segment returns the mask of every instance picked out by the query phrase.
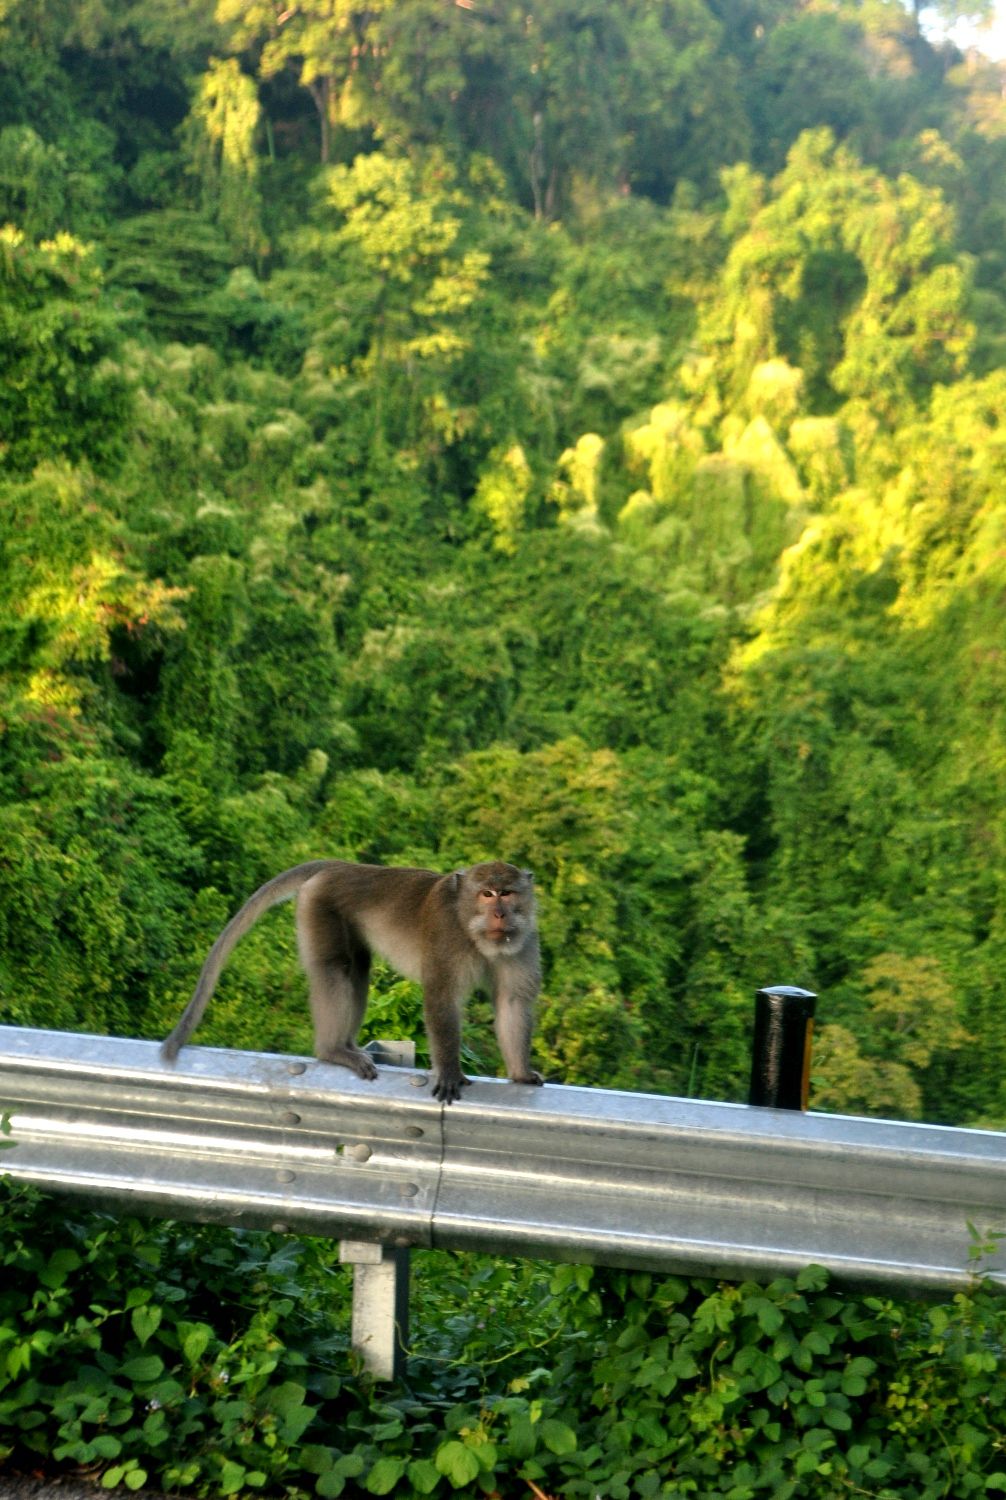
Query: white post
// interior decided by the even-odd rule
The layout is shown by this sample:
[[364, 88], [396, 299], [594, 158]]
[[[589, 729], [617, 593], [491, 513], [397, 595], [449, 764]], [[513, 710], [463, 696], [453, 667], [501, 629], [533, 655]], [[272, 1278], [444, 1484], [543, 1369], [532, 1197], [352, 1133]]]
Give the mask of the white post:
[[375, 1380], [395, 1380], [404, 1373], [405, 1353], [409, 1335], [409, 1249], [355, 1241], [340, 1241], [339, 1260], [354, 1266], [351, 1342], [365, 1369]]

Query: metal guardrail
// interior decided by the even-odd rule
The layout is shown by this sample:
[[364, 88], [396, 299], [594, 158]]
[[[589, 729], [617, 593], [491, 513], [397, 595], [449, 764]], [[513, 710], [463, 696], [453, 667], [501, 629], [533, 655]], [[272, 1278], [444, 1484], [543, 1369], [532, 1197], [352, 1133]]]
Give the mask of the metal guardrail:
[[[395, 1249], [437, 1246], [725, 1277], [765, 1277], [820, 1263], [841, 1279], [900, 1288], [956, 1289], [968, 1280], [969, 1220], [982, 1232], [1006, 1226], [1006, 1134], [554, 1085], [542, 1089], [480, 1078], [449, 1108], [433, 1100], [423, 1071], [384, 1067], [375, 1083], [310, 1059], [189, 1046], [173, 1068], [162, 1063], [156, 1043], [0, 1026], [0, 1111], [10, 1111], [16, 1148], [0, 1158], [0, 1171], [23, 1181], [158, 1215], [313, 1233], [344, 1240], [343, 1258], [386, 1270], [387, 1324], [402, 1317], [402, 1259]], [[982, 1268], [1006, 1283], [1006, 1249], [1000, 1248]]]

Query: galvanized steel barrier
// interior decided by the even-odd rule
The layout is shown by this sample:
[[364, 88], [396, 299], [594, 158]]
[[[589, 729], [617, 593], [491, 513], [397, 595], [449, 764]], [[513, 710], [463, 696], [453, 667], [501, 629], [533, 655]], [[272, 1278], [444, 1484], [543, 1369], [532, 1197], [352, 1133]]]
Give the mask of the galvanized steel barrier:
[[[554, 1085], [542, 1089], [480, 1078], [449, 1108], [433, 1100], [423, 1071], [384, 1067], [373, 1083], [310, 1059], [189, 1046], [173, 1068], [162, 1063], [156, 1043], [0, 1026], [0, 1110], [11, 1114], [16, 1148], [0, 1156], [0, 1173], [137, 1212], [330, 1236], [343, 1241], [343, 1258], [361, 1266], [360, 1321], [353, 1335], [376, 1371], [390, 1374], [394, 1322], [402, 1323], [405, 1247], [448, 1247], [693, 1274], [760, 1278], [820, 1263], [839, 1278], [903, 1288], [959, 1288], [968, 1278], [969, 1221], [981, 1231], [1006, 1228], [1006, 1134]], [[1002, 1249], [982, 1267], [1006, 1282], [1006, 1253]]]

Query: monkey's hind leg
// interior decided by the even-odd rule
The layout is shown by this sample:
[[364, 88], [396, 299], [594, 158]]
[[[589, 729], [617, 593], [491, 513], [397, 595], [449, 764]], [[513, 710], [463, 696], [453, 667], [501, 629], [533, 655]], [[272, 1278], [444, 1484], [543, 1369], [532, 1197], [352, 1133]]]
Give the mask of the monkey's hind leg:
[[356, 1038], [366, 1009], [370, 968], [370, 954], [338, 912], [333, 911], [322, 895], [304, 888], [298, 903], [297, 926], [301, 960], [309, 982], [309, 996], [314, 1029], [314, 1051], [319, 1060], [347, 1067], [361, 1079], [372, 1080], [379, 1075], [370, 1055], [357, 1045]]

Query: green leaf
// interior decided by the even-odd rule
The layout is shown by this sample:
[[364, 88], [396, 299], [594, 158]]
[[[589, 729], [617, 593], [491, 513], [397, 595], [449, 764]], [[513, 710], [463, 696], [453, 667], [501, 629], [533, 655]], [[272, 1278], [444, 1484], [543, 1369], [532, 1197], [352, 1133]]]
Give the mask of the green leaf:
[[54, 1290], [62, 1286], [71, 1273], [82, 1265], [82, 1258], [75, 1250], [63, 1248], [53, 1252], [45, 1268], [39, 1274], [39, 1281], [48, 1288]]
[[362, 1474], [366, 1464], [363, 1454], [358, 1452], [351, 1452], [343, 1455], [334, 1462], [334, 1471], [343, 1477], [354, 1478], [358, 1477]]
[[785, 1321], [784, 1315], [777, 1305], [765, 1298], [760, 1297], [750, 1299], [745, 1308], [746, 1311], [753, 1311], [762, 1332], [769, 1336], [776, 1334], [783, 1325]]
[[320, 1476], [332, 1468], [335, 1456], [330, 1448], [320, 1444], [309, 1444], [303, 1446], [300, 1451], [300, 1464], [306, 1472]]
[[[883, 1479], [891, 1472], [893, 1465], [889, 1462], [880, 1458], [872, 1460], [865, 1465], [863, 1471], [866, 1476], [872, 1479]], [[1002, 1487], [1006, 1488], [1006, 1484]]]
[[163, 1311], [158, 1305], [139, 1305], [132, 1311], [131, 1320], [133, 1331], [140, 1344], [143, 1347], [160, 1325], [163, 1317]]
[[475, 1479], [480, 1470], [479, 1462], [470, 1448], [460, 1441], [450, 1440], [439, 1447], [434, 1456], [435, 1465], [439, 1472], [447, 1477], [455, 1488], [459, 1488]]
[[297, 1443], [315, 1415], [318, 1408], [305, 1404], [306, 1388], [296, 1382], [289, 1381], [284, 1383], [269, 1395], [267, 1406], [281, 1418], [281, 1433], [285, 1442], [292, 1444]]
[[546, 1418], [538, 1425], [538, 1432], [546, 1447], [557, 1456], [565, 1456], [575, 1451], [577, 1447], [576, 1433], [567, 1425], [556, 1419]]
[[316, 1493], [328, 1500], [335, 1500], [342, 1495], [347, 1481], [345, 1476], [337, 1472], [334, 1467], [321, 1475], [318, 1479], [315, 1487]]
[[120, 1373], [122, 1377], [137, 1384], [143, 1384], [157, 1379], [164, 1372], [164, 1365], [162, 1359], [157, 1355], [136, 1356], [121, 1366]]
[[244, 1466], [232, 1461], [228, 1460], [223, 1463], [219, 1483], [221, 1494], [237, 1494], [243, 1486], [247, 1472]]
[[287, 1381], [269, 1393], [268, 1404], [270, 1409], [279, 1415], [286, 1417], [303, 1405], [306, 1395], [306, 1387], [294, 1381]]
[[148, 1477], [147, 1471], [139, 1466], [136, 1459], [130, 1459], [126, 1463], [114, 1466], [104, 1472], [101, 1479], [101, 1487], [108, 1489], [116, 1488], [124, 1483], [129, 1490], [138, 1490], [146, 1484]]
[[485, 1473], [491, 1473], [495, 1468], [497, 1460], [497, 1448], [494, 1442], [486, 1440], [479, 1442], [473, 1442], [469, 1445], [477, 1460], [481, 1469]]
[[207, 1348], [213, 1335], [213, 1330], [207, 1325], [203, 1323], [194, 1324], [185, 1322], [179, 1322], [178, 1330], [183, 1356], [188, 1364], [193, 1365], [197, 1363]]
[[409, 1480], [415, 1490], [424, 1495], [432, 1493], [439, 1482], [441, 1476], [435, 1464], [427, 1459], [418, 1459], [412, 1461], [408, 1464], [407, 1473]]
[[364, 1482], [364, 1487], [370, 1494], [383, 1495], [391, 1493], [395, 1488], [405, 1472], [407, 1465], [407, 1459], [384, 1456], [377, 1460]]
[[401, 1435], [404, 1430], [404, 1425], [397, 1413], [393, 1419], [375, 1425], [370, 1432], [370, 1439], [377, 1444], [385, 1443]]
[[510, 1455], [516, 1460], [521, 1461], [531, 1457], [535, 1451], [537, 1444], [535, 1434], [535, 1428], [526, 1412], [522, 1412], [512, 1419], [507, 1436], [507, 1444]]

